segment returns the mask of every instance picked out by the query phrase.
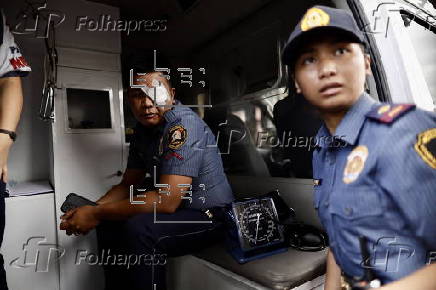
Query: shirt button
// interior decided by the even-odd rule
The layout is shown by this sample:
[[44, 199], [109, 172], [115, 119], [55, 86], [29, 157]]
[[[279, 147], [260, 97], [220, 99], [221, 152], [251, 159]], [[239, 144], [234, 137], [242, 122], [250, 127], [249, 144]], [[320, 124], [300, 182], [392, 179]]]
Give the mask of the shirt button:
[[353, 212], [353, 209], [348, 207], [343, 210], [345, 210], [345, 214], [348, 216], [351, 216]]

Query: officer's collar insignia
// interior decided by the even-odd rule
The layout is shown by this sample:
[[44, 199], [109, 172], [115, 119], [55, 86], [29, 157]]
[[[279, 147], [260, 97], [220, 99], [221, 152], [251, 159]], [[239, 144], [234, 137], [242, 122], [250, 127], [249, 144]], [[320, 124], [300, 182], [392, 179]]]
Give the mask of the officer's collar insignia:
[[366, 114], [367, 117], [371, 118], [383, 123], [391, 123], [396, 120], [407, 112], [408, 112], [415, 108], [415, 105], [409, 104], [404, 104], [388, 105], [384, 105], [378, 106], [373, 109]]
[[175, 157], [180, 160], [184, 160], [184, 158], [179, 154], [173, 151], [170, 151], [164, 158], [167, 160], [172, 159], [170, 158]]
[[330, 21], [330, 17], [326, 12], [319, 8], [313, 8], [309, 9], [304, 16], [301, 22], [301, 29], [302, 31], [306, 31], [316, 27], [329, 25]]
[[391, 106], [389, 105], [384, 105], [380, 107], [379, 108], [377, 112], [379, 116], [380, 115], [381, 115], [385, 113], [390, 110]]
[[417, 136], [417, 141], [414, 147], [417, 152], [420, 156], [428, 165], [434, 169], [436, 169], [436, 128], [432, 128], [421, 133]]
[[322, 179], [313, 179], [313, 185], [316, 186], [320, 186], [322, 183]]
[[187, 130], [181, 125], [177, 125], [172, 127], [171, 127], [168, 132], [168, 147], [171, 149], [175, 150], [179, 148], [186, 142], [187, 136]]
[[347, 162], [344, 171], [343, 178], [343, 182], [347, 184], [354, 182], [358, 177], [361, 172], [362, 172], [364, 168], [365, 162], [368, 156], [368, 149], [365, 145], [360, 145], [353, 149], [353, 150], [347, 157]]

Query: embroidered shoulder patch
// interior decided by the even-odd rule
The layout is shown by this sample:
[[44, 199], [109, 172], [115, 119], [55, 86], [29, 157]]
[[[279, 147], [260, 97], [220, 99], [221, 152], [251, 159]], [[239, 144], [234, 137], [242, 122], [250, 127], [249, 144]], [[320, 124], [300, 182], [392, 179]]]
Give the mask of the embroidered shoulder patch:
[[187, 130], [181, 125], [177, 125], [172, 127], [171, 127], [168, 132], [168, 147], [171, 149], [175, 150], [179, 148], [186, 142], [187, 138]]
[[391, 123], [393, 122], [406, 113], [414, 109], [416, 105], [410, 104], [383, 104], [381, 105], [376, 107], [366, 114], [367, 117], [371, 118], [383, 123]]
[[417, 141], [414, 147], [417, 152], [419, 155], [431, 168], [436, 169], [436, 128], [432, 128], [421, 133], [417, 135]]

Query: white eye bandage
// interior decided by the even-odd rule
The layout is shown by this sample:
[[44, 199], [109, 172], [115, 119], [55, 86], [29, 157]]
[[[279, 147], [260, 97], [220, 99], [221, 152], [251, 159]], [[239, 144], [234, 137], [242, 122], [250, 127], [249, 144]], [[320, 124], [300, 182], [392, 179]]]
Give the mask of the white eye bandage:
[[154, 101], [156, 105], [165, 105], [167, 101], [170, 97], [168, 91], [162, 83], [156, 80], [152, 80], [152, 87], [145, 86], [141, 87], [141, 90]]

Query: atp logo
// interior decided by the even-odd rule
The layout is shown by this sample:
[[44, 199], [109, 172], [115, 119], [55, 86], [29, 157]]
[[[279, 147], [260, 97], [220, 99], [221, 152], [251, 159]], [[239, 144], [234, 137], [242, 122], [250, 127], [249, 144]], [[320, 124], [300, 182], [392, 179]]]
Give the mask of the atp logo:
[[406, 2], [407, 5], [399, 1], [383, 2], [378, 4], [376, 8], [372, 12], [370, 22], [364, 25], [362, 29], [366, 34], [384, 34], [384, 37], [387, 38], [391, 21], [391, 16], [393, 13], [401, 15], [401, 12], [407, 11], [410, 15], [403, 19], [406, 28], [412, 20], [416, 18], [421, 18], [421, 20], [427, 23], [426, 29], [430, 29], [430, 27], [436, 25], [436, 17], [427, 11], [424, 7], [428, 4], [432, 4], [436, 9], [436, 0], [429, 1], [427, 0], [416, 0], [418, 1]]
[[64, 248], [52, 243], [48, 243], [46, 237], [31, 237], [23, 245], [23, 251], [21, 256], [14, 259], [10, 262], [10, 266], [16, 268], [29, 268], [34, 267], [35, 272], [48, 272], [51, 264], [58, 261], [64, 256], [65, 252]]
[[[371, 255], [368, 259], [368, 261], [362, 261], [361, 266], [365, 268], [372, 268], [380, 270], [386, 272], [398, 272], [402, 263], [411, 258], [415, 258], [415, 249], [409, 245], [402, 242], [400, 238], [394, 237], [382, 237], [374, 244], [372, 249], [373, 251]], [[368, 266], [365, 265], [369, 262]]]
[[49, 34], [50, 26], [57, 27], [65, 21], [65, 13], [47, 8], [47, 4], [45, 0], [45, 3], [29, 3], [28, 5], [18, 17], [18, 22], [11, 30], [13, 34], [28, 35], [33, 35], [37, 38], [48, 38]]

